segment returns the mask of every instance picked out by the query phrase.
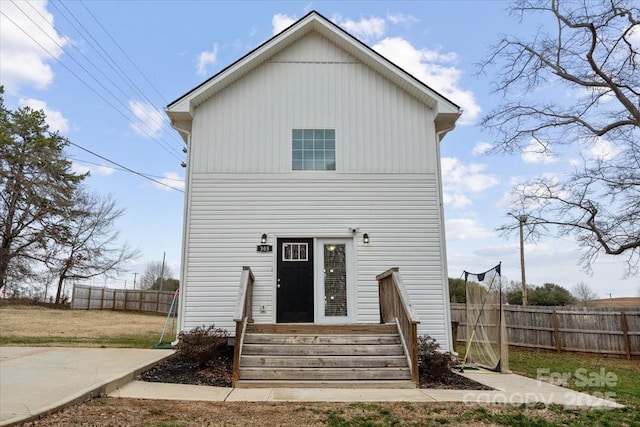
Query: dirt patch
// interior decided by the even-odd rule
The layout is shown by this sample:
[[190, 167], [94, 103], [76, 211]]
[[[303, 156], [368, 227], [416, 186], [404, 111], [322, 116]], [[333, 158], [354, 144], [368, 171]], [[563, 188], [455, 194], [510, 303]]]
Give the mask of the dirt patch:
[[106, 398], [97, 398], [27, 424], [25, 426], [86, 426], [101, 427], [118, 425], [123, 426], [173, 426], [190, 427], [213, 426], [316, 426], [337, 425], [341, 426], [354, 425], [362, 426], [421, 425], [468, 425], [471, 417], [473, 426], [482, 426], [486, 424], [469, 416], [469, 406], [457, 403], [398, 403], [394, 402], [376, 403], [322, 403], [294, 402], [289, 403], [241, 402], [197, 402], [185, 401], [181, 402], [150, 400]]
[[55, 310], [38, 306], [15, 306], [5, 305], [0, 307], [0, 338], [13, 337], [69, 337], [86, 338], [136, 336], [159, 336], [165, 320], [164, 316], [122, 312], [90, 310]]

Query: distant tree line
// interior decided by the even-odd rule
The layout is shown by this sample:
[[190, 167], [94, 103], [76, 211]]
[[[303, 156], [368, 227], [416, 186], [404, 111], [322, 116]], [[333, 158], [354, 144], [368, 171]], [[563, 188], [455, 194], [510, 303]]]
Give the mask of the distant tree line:
[[[545, 283], [541, 286], [531, 285], [527, 285], [527, 290], [528, 304], [536, 306], [561, 306], [587, 302], [597, 298], [597, 294], [587, 286], [584, 282], [580, 282], [573, 288], [571, 292], [562, 286], [554, 283]], [[466, 286], [477, 287], [482, 287], [481, 283], [471, 282], [466, 283], [464, 279], [460, 278], [449, 278], [449, 286], [450, 302], [455, 303], [466, 303]], [[503, 279], [506, 283], [502, 283], [505, 301], [507, 303], [517, 305], [522, 305], [522, 288], [521, 283]]]

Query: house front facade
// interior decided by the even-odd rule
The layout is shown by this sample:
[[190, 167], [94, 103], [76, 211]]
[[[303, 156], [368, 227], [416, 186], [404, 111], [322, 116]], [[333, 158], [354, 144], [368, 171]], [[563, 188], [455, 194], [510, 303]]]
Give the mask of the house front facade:
[[457, 105], [414, 78], [316, 12], [311, 13], [169, 105], [166, 110], [174, 127], [186, 141], [188, 152], [183, 251], [178, 327], [180, 331], [211, 324], [233, 331], [239, 279], [244, 265], [253, 271], [252, 319], [257, 324], [294, 323], [337, 324], [380, 323], [377, 274], [397, 266], [418, 319], [418, 333], [431, 335], [448, 351], [452, 345], [449, 309], [439, 143], [461, 114]]

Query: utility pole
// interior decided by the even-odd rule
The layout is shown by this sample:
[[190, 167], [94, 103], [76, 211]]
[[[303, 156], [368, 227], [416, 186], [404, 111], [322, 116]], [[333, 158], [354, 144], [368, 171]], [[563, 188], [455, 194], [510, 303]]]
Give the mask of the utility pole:
[[522, 289], [522, 305], [524, 306], [528, 305], [527, 289], [526, 284], [525, 266], [524, 249], [524, 244], [523, 229], [527, 219], [526, 215], [521, 215], [517, 218], [519, 222], [520, 246], [521, 275]]
[[162, 291], [163, 286], [164, 276], [165, 260], [166, 252], [163, 252], [163, 258], [161, 270], [161, 275], [160, 279], [159, 290]]
[[139, 273], [135, 272], [133, 273], [134, 277], [133, 289], [135, 290], [136, 288], [136, 278]]

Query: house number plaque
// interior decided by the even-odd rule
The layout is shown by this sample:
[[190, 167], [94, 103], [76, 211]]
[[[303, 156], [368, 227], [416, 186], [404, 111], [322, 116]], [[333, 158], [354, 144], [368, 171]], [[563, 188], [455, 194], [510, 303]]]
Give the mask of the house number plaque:
[[257, 245], [257, 252], [261, 252], [266, 253], [273, 252], [273, 246], [271, 245], [261, 244], [263, 245]]

